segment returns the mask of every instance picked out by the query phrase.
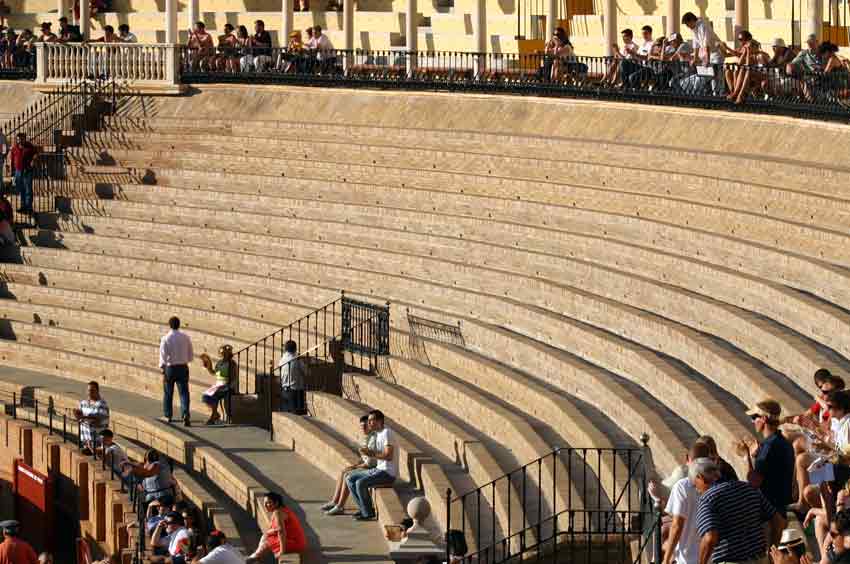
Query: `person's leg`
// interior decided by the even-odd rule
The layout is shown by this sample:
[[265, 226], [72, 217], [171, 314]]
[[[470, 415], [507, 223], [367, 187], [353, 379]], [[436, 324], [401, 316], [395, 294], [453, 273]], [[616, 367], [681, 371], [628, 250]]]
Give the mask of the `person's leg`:
[[795, 466], [796, 480], [798, 491], [798, 502], [799, 508], [795, 507], [794, 509], [801, 509], [806, 506], [804, 497], [805, 491], [810, 482], [808, 468], [813, 461], [812, 455], [807, 452], [802, 453], [797, 455], [795, 461]]
[[182, 375], [175, 381], [177, 386], [181, 405], [181, 418], [185, 421], [190, 418], [190, 407], [189, 384], [189, 380], [188, 369], [184, 369]]
[[352, 490], [352, 495], [356, 491], [357, 496], [361, 502], [361, 515], [366, 518], [371, 518], [375, 516], [375, 512], [370, 493], [368, 491], [370, 487], [386, 484], [392, 484], [396, 479], [382, 470], [374, 470], [357, 481], [354, 490]]
[[280, 399], [280, 411], [290, 413], [294, 412], [295, 408], [295, 391], [290, 389], [282, 389]]
[[362, 503], [357, 491], [356, 485], [359, 480], [366, 476], [369, 471], [365, 470], [356, 470], [349, 473], [346, 479], [346, 485], [358, 508], [358, 513], [362, 514]]
[[32, 211], [33, 207], [33, 170], [22, 172], [23, 187], [23, 191], [21, 199], [22, 201], [22, 205], [25, 210]]
[[163, 414], [169, 421], [172, 419], [173, 411], [173, 401], [174, 379], [171, 373], [171, 367], [166, 367], [165, 376], [163, 380], [163, 384], [164, 388], [163, 393]]

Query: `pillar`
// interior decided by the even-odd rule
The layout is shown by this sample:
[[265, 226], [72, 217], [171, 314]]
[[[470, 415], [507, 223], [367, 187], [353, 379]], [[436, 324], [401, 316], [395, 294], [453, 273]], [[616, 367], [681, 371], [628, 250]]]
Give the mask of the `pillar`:
[[[822, 0], [808, 0], [808, 28], [806, 32], [807, 35], [814, 34], [821, 40], [822, 34], [823, 15]], [[802, 39], [802, 44], [805, 45], [805, 38]]]
[[613, 49], [612, 45], [615, 43], [619, 43], [617, 31], [617, 4], [616, 0], [605, 0], [604, 22], [605, 42], [605, 52], [606, 56], [613, 56]]
[[[57, 3], [57, 20], [62, 17], [68, 15], [66, 12], [67, 9], [65, 0], [58, 0]], [[57, 33], [58, 35], [58, 31], [57, 29]]]
[[668, 36], [673, 33], [680, 31], [680, 0], [667, 0], [667, 24], [665, 32]]
[[407, 0], [406, 38], [406, 48], [408, 52], [408, 74], [412, 74], [413, 70], [416, 66], [417, 59], [418, 39], [417, 12], [417, 0]]
[[475, 58], [475, 75], [478, 76], [483, 72], [487, 65], [488, 38], [487, 33], [487, 17], [486, 6], [487, 0], [476, 0], [475, 5], [474, 23], [473, 27], [475, 47], [476, 52], [480, 54]]
[[87, 8], [88, 4], [85, 0], [81, 0], [80, 5], [81, 5], [79, 22], [80, 30], [83, 40], [87, 40], [90, 39], [91, 25], [91, 20], [89, 12]]
[[294, 0], [282, 0], [281, 19], [281, 37], [279, 42], [282, 46], [287, 44], [290, 34], [293, 30], [294, 12]]
[[557, 26], [558, 12], [558, 0], [548, 0], [546, 10], [546, 32], [545, 41], [548, 41], [552, 36]]
[[354, 37], [354, 0], [343, 0], [343, 12], [344, 22], [343, 22], [345, 38], [344, 48], [346, 52], [344, 58], [344, 68], [347, 71], [353, 63]]
[[177, 0], [165, 0], [166, 31], [165, 36], [165, 42], [171, 44], [176, 44], [178, 40]]
[[188, 0], [187, 7], [187, 12], [188, 20], [187, 29], [193, 29], [196, 22], [200, 20], [199, 5], [199, 0]]
[[735, 24], [734, 29], [736, 45], [737, 45], [737, 34], [743, 30], [748, 30], [749, 26], [748, 9], [748, 0], [734, 0], [735, 14]]

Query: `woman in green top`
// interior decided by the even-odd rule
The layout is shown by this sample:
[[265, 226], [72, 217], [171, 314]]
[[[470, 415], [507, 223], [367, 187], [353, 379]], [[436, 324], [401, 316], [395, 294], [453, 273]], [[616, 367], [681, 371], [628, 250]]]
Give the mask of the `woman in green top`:
[[[220, 402], [228, 397], [231, 391], [232, 378], [236, 376], [236, 367], [233, 358], [233, 353], [231, 345], [223, 345], [219, 350], [220, 360], [213, 366], [210, 357], [204, 353], [200, 356], [204, 366], [210, 374], [214, 375], [216, 379], [215, 384], [204, 392], [201, 400], [210, 408], [211, 414], [206, 424], [211, 425], [222, 419], [218, 411], [218, 406]], [[230, 416], [227, 412], [227, 403], [225, 400], [223, 407], [225, 418], [229, 420]]]

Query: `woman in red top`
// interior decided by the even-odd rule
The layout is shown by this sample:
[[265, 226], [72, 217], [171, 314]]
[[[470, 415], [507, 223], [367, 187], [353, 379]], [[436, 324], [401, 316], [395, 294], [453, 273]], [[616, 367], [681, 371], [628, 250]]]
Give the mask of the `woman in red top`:
[[289, 553], [303, 553], [306, 549], [306, 538], [301, 524], [294, 512], [284, 505], [282, 496], [273, 492], [268, 492], [264, 498], [264, 507], [270, 518], [270, 526], [263, 535], [256, 550], [247, 558], [246, 562], [254, 562], [268, 552], [272, 552], [277, 560], [281, 560], [282, 555]]

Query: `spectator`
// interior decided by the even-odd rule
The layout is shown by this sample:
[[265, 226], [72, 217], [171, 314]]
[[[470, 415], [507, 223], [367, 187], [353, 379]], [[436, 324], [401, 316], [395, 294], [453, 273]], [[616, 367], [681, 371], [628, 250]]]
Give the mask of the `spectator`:
[[0, 32], [0, 68], [13, 68], [15, 63], [15, 53], [17, 46], [17, 37], [13, 29], [10, 29]]
[[726, 75], [726, 81], [729, 92], [727, 99], [737, 104], [741, 104], [753, 86], [760, 84], [766, 78], [764, 72], [756, 70], [756, 67], [763, 66], [767, 61], [767, 55], [761, 51], [760, 45], [753, 38], [749, 31], [741, 30], [736, 37], [741, 46], [739, 50], [733, 51], [738, 57], [738, 67], [733, 71], [727, 68]]
[[[629, 72], [634, 72], [636, 66], [633, 62], [638, 50], [638, 46], [633, 40], [633, 31], [629, 28], [622, 30], [621, 35], [624, 44], [621, 50], [616, 43], [612, 45], [614, 56], [613, 60], [609, 65], [606, 75], [603, 78], [602, 83], [614, 86], [620, 85], [620, 80], [627, 76]], [[624, 62], [626, 63], [623, 69]]]
[[289, 38], [285, 52], [281, 54], [281, 58], [278, 62], [277, 68], [284, 73], [302, 73], [306, 71], [304, 54], [305, 48], [302, 39], [302, 35], [300, 31], [295, 30], [290, 33]]
[[114, 434], [112, 430], [108, 429], [102, 429], [99, 434], [101, 444], [99, 450], [105, 461], [119, 474], [123, 476], [133, 466], [123, 449], [118, 444], [114, 442]]
[[218, 54], [212, 63], [212, 67], [218, 71], [234, 72], [236, 66], [231, 62], [236, 60], [238, 65], [239, 53], [237, 47], [237, 37], [234, 31], [234, 26], [228, 23], [223, 26], [224, 33], [218, 37]]
[[15, 184], [21, 196], [21, 206], [18, 210], [19, 213], [29, 214], [33, 214], [33, 186], [34, 166], [38, 159], [39, 152], [38, 148], [28, 141], [24, 133], [18, 133], [16, 137], [16, 142], [11, 151], [11, 166], [15, 179]]
[[16, 241], [15, 235], [13, 229], [13, 209], [11, 204], [7, 198], [4, 190], [0, 188], [0, 247], [11, 245], [15, 245]]
[[189, 543], [187, 553], [189, 557], [194, 557], [197, 553], [203, 541], [202, 536], [202, 532], [198, 526], [194, 510], [188, 507], [180, 511], [189, 539]]
[[188, 530], [185, 528], [183, 518], [180, 513], [171, 511], [167, 514], [163, 520], [158, 523], [151, 535], [150, 542], [151, 546], [164, 548], [167, 547], [167, 554], [170, 556], [172, 564], [185, 564], [187, 561], [190, 540]]
[[761, 444], [752, 443], [747, 454], [749, 470], [747, 481], [754, 487], [760, 489], [768, 501], [783, 519], [787, 508], [792, 499], [794, 456], [793, 447], [784, 437], [779, 429], [781, 408], [775, 400], [765, 400], [758, 403], [746, 413], [754, 422], [755, 431], [763, 438]]
[[768, 64], [769, 66], [784, 69], [794, 58], [794, 51], [786, 45], [784, 39], [777, 37], [773, 39], [771, 45], [773, 54]]
[[40, 27], [41, 33], [38, 40], [39, 42], [54, 43], [59, 41], [59, 38], [52, 32], [51, 27], [51, 23], [47, 22], [43, 22]]
[[189, 31], [189, 37], [187, 46], [189, 50], [189, 62], [191, 70], [196, 71], [201, 70], [206, 68], [211, 57], [215, 56], [215, 48], [213, 38], [206, 30], [203, 22], [198, 21], [194, 25], [194, 29]]
[[35, 53], [33, 45], [35, 38], [33, 34], [28, 28], [21, 32], [16, 41], [14, 56], [14, 65], [17, 67], [30, 67], [34, 65], [35, 57]]
[[297, 345], [294, 341], [288, 340], [284, 345], [284, 352], [278, 364], [281, 389], [281, 411], [300, 414], [306, 412], [305, 369], [302, 359], [298, 358]]
[[4, 132], [0, 129], [0, 193], [3, 193], [6, 187], [5, 182], [4, 174], [5, 168], [5, 163], [6, 157], [9, 152], [8, 140]]
[[573, 47], [568, 38], [564, 29], [559, 26], [555, 31], [552, 38], [547, 43], [544, 50], [544, 77], [555, 82], [559, 82], [567, 71], [569, 62], [573, 59]]
[[653, 30], [651, 26], [646, 25], [641, 28], [642, 38], [642, 42], [637, 51], [637, 58], [643, 60], [647, 60], [652, 51], [654, 43], [653, 36]]
[[11, 11], [9, 7], [4, 0], [0, 0], [0, 27], [5, 26], [6, 18], [10, 15]]
[[236, 34], [237, 38], [236, 42], [239, 58], [235, 61], [230, 61], [234, 72], [241, 68], [241, 62], [246, 56], [250, 58], [251, 54], [251, 38], [246, 27], [243, 25], [239, 25]]
[[176, 384], [180, 398], [181, 408], [181, 416], [185, 426], [190, 427], [189, 364], [193, 359], [193, 349], [191, 340], [188, 335], [180, 331], [180, 319], [172, 316], [169, 320], [170, 331], [161, 339], [160, 348], [160, 368], [163, 373], [164, 394], [163, 399], [163, 409], [165, 417], [170, 424], [172, 419], [173, 407], [173, 391]]
[[306, 49], [311, 50], [316, 50], [316, 44], [314, 36], [314, 31], [312, 27], [307, 27], [305, 31], [306, 31], [307, 35], [307, 39], [304, 44]]
[[321, 26], [317, 25], [314, 28], [314, 38], [317, 60], [320, 66], [320, 72], [325, 75], [334, 71], [337, 59], [334, 47], [328, 36], [324, 34]]
[[246, 560], [246, 562], [257, 562], [264, 554], [271, 552], [278, 560], [283, 554], [302, 553], [306, 550], [306, 538], [301, 524], [295, 513], [284, 504], [283, 499], [278, 493], [270, 492], [264, 497], [264, 507], [270, 517], [270, 523], [269, 527], [262, 536], [257, 548]]
[[806, 545], [805, 540], [801, 533], [798, 529], [784, 529], [782, 533], [781, 539], [778, 545], [771, 547], [770, 553], [773, 564], [811, 564], [811, 560], [806, 554]]
[[54, 564], [54, 559], [52, 554], [46, 552], [42, 552], [38, 557], [38, 564]]
[[[671, 490], [665, 511], [672, 519], [669, 536], [664, 551], [663, 564], [697, 564], [699, 560], [699, 548], [700, 540], [697, 533], [696, 522], [697, 507], [699, 495], [689, 471], [689, 475], [678, 481]], [[689, 468], [697, 459], [709, 459], [710, 450], [707, 444], [698, 442], [690, 450], [688, 456]]]
[[119, 43], [122, 41], [120, 37], [115, 34], [113, 26], [109, 25], [105, 25], [103, 29], [104, 33], [103, 36], [97, 39], [86, 41], [92, 43], [96, 42], [103, 43]]
[[120, 24], [118, 29], [119, 33], [119, 41], [123, 43], [138, 43], [138, 39], [136, 35], [131, 32], [128, 24], [124, 23], [125, 24]]
[[385, 424], [383, 412], [374, 409], [369, 415], [369, 429], [376, 434], [374, 449], [364, 447], [359, 450], [361, 455], [374, 458], [378, 461], [375, 468], [351, 471], [346, 480], [348, 487], [358, 506], [358, 511], [353, 517], [358, 520], [371, 520], [375, 518], [375, 514], [369, 488], [381, 485], [390, 485], [395, 481], [397, 473], [397, 453], [393, 433]]
[[217, 382], [203, 393], [202, 400], [210, 409], [211, 415], [205, 424], [212, 425], [222, 419], [218, 411], [219, 403], [224, 402], [225, 419], [229, 419], [230, 415], [227, 411], [227, 404], [232, 388], [233, 380], [237, 375], [236, 364], [233, 358], [233, 353], [231, 345], [223, 345], [219, 350], [220, 358], [213, 367], [210, 357], [204, 353], [200, 356], [204, 366], [209, 373], [215, 376]]
[[836, 44], [827, 41], [822, 43], [818, 48], [817, 52], [818, 56], [823, 64], [823, 74], [815, 80], [819, 92], [832, 94], [838, 91], [842, 91], [847, 88], [848, 80], [847, 68], [837, 54], [839, 49]]
[[206, 546], [206, 555], [202, 557], [197, 557], [193, 560], [193, 564], [243, 564], [244, 560], [240, 553], [234, 547], [228, 543], [224, 533], [218, 530], [212, 530], [207, 537]]
[[819, 43], [815, 34], [810, 34], [807, 38], [807, 48], [802, 50], [786, 67], [786, 73], [790, 76], [801, 77], [806, 74], [811, 74], [820, 71], [822, 67], [822, 63], [817, 53]]
[[675, 32], [670, 34], [664, 47], [663, 54], [664, 60], [672, 61], [689, 62], [692, 56], [693, 52], [691, 43], [685, 42], [680, 33]]
[[161, 504], [158, 500], [154, 500], [149, 503], [146, 513], [145, 526], [147, 535], [152, 534], [157, 525], [162, 521], [170, 510], [168, 506]]
[[294, 11], [310, 11], [309, 2], [309, 0], [297, 0], [294, 4]]
[[255, 21], [255, 34], [251, 37], [249, 45], [251, 49], [250, 54], [242, 57], [240, 61], [240, 67], [242, 72], [247, 72], [253, 69], [256, 72], [263, 72], [272, 64], [271, 49], [272, 43], [270, 33], [266, 31], [262, 19]]
[[696, 517], [697, 533], [700, 538], [699, 564], [713, 563], [766, 564], [767, 546], [763, 524], [769, 521], [773, 538], [778, 538], [785, 525], [785, 520], [773, 507], [761, 492], [745, 482], [737, 481], [717, 483], [719, 472], [716, 464], [711, 459], [702, 458], [694, 461], [689, 470], [689, 476], [700, 495]]
[[68, 18], [63, 16], [59, 20], [60, 31], [58, 38], [58, 42], [63, 43], [71, 43], [82, 42], [83, 39], [78, 27], [73, 25], [69, 25]]
[[[374, 468], [378, 462], [372, 457], [361, 454], [361, 462], [344, 468], [337, 481], [335, 491], [331, 500], [321, 507], [330, 515], [335, 515], [342, 514], [350, 492], [347, 486], [346, 479], [349, 474], [353, 471]], [[365, 415], [360, 418], [360, 425], [363, 436], [361, 443], [361, 447], [371, 450], [376, 450], [376, 434], [370, 431], [369, 426], [368, 415]]]
[[84, 454], [91, 455], [98, 442], [99, 432], [109, 427], [109, 408], [106, 401], [100, 395], [98, 382], [90, 381], [87, 387], [88, 398], [79, 402], [79, 407], [73, 410], [73, 414], [79, 425], [80, 438]]
[[170, 464], [166, 460], [161, 460], [160, 453], [154, 449], [150, 449], [145, 454], [144, 461], [132, 467], [132, 473], [136, 478], [143, 478], [139, 488], [145, 495], [145, 502], [150, 502], [157, 500], [163, 505], [170, 508], [174, 503], [175, 497], [175, 483], [172, 476]]
[[708, 457], [712, 459], [717, 465], [720, 472], [718, 482], [722, 483], [728, 481], [737, 481], [738, 477], [734, 467], [719, 455], [716, 443], [713, 437], [705, 435], [698, 438], [696, 442], [705, 444], [709, 448], [709, 453]]
[[821, 547], [822, 555], [825, 555], [823, 561], [827, 561], [831, 564], [846, 564], [850, 563], [850, 510], [845, 509], [836, 513], [829, 526], [828, 531], [828, 535], [825, 535], [825, 542]]
[[0, 546], [0, 563], [17, 564], [37, 564], [38, 560], [37, 556], [30, 544], [23, 540], [18, 538], [20, 526], [19, 522], [14, 520], [0, 521], [0, 528], [3, 532], [4, 539]]

